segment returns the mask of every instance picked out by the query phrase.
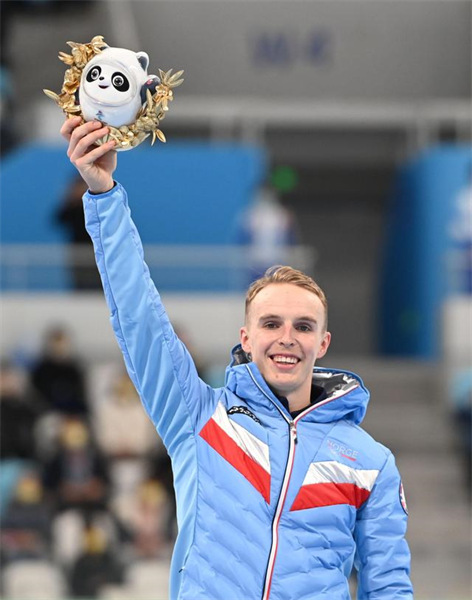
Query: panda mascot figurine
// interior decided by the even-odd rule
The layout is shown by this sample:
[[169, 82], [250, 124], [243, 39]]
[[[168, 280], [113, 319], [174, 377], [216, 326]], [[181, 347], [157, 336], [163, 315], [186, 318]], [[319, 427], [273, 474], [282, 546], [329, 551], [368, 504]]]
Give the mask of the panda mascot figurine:
[[173, 99], [173, 89], [182, 84], [183, 69], [177, 72], [159, 70], [160, 77], [148, 74], [149, 56], [144, 52], [135, 52], [127, 49], [107, 46], [102, 36], [97, 35], [88, 43], [66, 42], [72, 49], [71, 55], [61, 51], [58, 58], [68, 66], [60, 94], [44, 88], [44, 93], [58, 105], [68, 117], [79, 115], [86, 121], [98, 120], [109, 126], [110, 131], [102, 139], [97, 141], [97, 145], [104, 143], [111, 137], [116, 143], [116, 150], [130, 150], [140, 144], [152, 134], [151, 145], [158, 139], [162, 142], [166, 141], [164, 133], [160, 130], [160, 123], [168, 110], [168, 105]]
[[78, 95], [80, 106], [83, 116], [86, 121], [98, 120], [117, 128], [133, 123], [146, 100], [146, 93], [148, 89], [153, 93], [161, 80], [155, 75], [148, 75], [149, 55], [144, 52], [134, 52], [125, 48], [107, 47], [88, 62], [82, 73]]

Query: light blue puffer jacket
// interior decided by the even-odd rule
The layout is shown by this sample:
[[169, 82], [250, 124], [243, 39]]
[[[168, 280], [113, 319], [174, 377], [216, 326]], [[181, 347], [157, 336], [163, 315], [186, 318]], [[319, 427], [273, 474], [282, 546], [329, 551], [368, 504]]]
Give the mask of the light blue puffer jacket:
[[[404, 537], [407, 517], [401, 482], [392, 454], [359, 427], [370, 397], [361, 380], [353, 373], [314, 368], [314, 382], [325, 387], [328, 397], [293, 419], [276, 398], [253, 363], [236, 364], [241, 353], [236, 351], [233, 365], [228, 368], [225, 388], [213, 389], [199, 379], [190, 354], [175, 335], [143, 259], [143, 251], [139, 236], [131, 219], [125, 190], [118, 184], [107, 194], [84, 196], [86, 226], [92, 238], [113, 326], [130, 375], [148, 412], [167, 448], [173, 463], [179, 531], [172, 560], [170, 596], [172, 600], [348, 600], [348, 578], [354, 564], [358, 572], [358, 598], [373, 600], [411, 599], [413, 595], [409, 577], [410, 554]], [[162, 591], [156, 590], [156, 600], [162, 598]]]

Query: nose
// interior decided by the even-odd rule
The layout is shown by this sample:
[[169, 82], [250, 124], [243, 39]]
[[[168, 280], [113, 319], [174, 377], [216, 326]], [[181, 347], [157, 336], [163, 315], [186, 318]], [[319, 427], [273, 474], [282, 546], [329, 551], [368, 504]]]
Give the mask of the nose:
[[294, 345], [295, 341], [293, 335], [293, 331], [291, 326], [288, 325], [282, 328], [281, 327], [280, 333], [279, 344], [285, 347], [290, 347]]
[[103, 81], [105, 78], [104, 76], [100, 76], [99, 79], [99, 80]]

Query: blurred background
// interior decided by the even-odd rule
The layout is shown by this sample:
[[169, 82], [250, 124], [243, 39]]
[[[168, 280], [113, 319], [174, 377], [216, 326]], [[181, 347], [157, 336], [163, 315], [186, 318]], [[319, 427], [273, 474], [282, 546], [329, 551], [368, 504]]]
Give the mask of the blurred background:
[[333, 343], [322, 365], [347, 368], [361, 375], [373, 395], [364, 427], [394, 452], [403, 478], [410, 515], [409, 538], [415, 598], [422, 600], [464, 600], [471, 597], [472, 215], [471, 57], [472, 3], [468, 0], [21, 0], [1, 2], [1, 298], [1, 462], [0, 493], [2, 598], [42, 600], [81, 598], [117, 600], [166, 600], [168, 563], [176, 530], [172, 481], [167, 454], [149, 422], [129, 380], [111, 330], [83, 221], [80, 197], [84, 190], [67, 158], [59, 132], [64, 115], [41, 89], [60, 91], [65, 69], [56, 54], [69, 51], [67, 40], [85, 43], [102, 34], [108, 44], [150, 54], [150, 72], [185, 69], [185, 78], [161, 126], [168, 140], [120, 154], [116, 178], [128, 189], [133, 216], [145, 244], [146, 258], [175, 327], [193, 354], [203, 380], [221, 386], [231, 347], [237, 342], [246, 286], [270, 264], [290, 264], [309, 272], [327, 292]]

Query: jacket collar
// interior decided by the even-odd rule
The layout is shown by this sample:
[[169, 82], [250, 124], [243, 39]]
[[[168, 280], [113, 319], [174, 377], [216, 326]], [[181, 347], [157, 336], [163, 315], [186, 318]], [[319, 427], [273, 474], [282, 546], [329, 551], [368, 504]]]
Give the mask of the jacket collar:
[[[358, 424], [362, 422], [366, 412], [370, 396], [360, 377], [350, 371], [318, 367], [314, 367], [313, 374], [313, 384], [325, 388], [326, 398], [314, 406], [306, 415], [312, 420], [325, 423], [346, 419]], [[276, 403], [280, 404], [262, 376], [255, 363], [249, 361], [248, 356], [238, 344], [232, 351], [232, 361], [226, 372], [226, 385], [231, 391], [250, 404], [259, 403], [266, 406]]]

